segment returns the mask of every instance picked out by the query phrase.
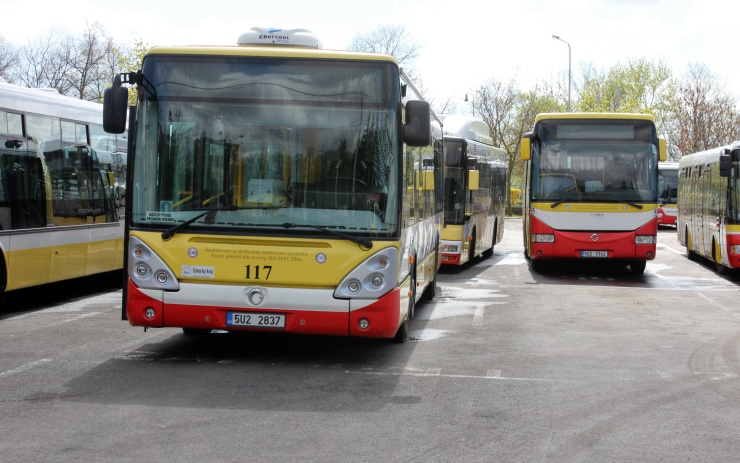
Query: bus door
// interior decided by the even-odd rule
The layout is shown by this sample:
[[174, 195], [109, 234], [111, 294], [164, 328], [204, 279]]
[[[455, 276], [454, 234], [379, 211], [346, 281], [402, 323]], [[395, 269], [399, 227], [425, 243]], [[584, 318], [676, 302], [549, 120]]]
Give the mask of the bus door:
[[700, 199], [701, 203], [700, 228], [699, 235], [701, 254], [705, 256], [712, 256], [711, 243], [712, 243], [713, 223], [715, 219], [716, 205], [714, 200], [716, 195], [712, 194], [712, 172], [711, 165], [701, 166], [701, 190]]

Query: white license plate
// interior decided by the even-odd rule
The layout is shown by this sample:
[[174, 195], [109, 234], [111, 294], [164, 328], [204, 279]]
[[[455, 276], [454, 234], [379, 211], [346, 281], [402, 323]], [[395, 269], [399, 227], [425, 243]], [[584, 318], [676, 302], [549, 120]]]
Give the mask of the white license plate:
[[590, 258], [604, 258], [608, 257], [608, 252], [606, 251], [591, 251], [585, 250], [587, 251], [581, 251], [581, 257]]
[[261, 327], [270, 328], [285, 328], [285, 314], [250, 313], [246, 312], [227, 312], [226, 323], [229, 326]]

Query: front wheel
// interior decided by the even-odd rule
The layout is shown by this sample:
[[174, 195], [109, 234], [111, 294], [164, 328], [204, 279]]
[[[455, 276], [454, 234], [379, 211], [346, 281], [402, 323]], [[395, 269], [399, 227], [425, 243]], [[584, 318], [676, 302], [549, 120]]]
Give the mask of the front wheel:
[[646, 261], [635, 261], [630, 264], [630, 269], [633, 275], [634, 274], [639, 275], [639, 274], [643, 274], [645, 269], [646, 269]]

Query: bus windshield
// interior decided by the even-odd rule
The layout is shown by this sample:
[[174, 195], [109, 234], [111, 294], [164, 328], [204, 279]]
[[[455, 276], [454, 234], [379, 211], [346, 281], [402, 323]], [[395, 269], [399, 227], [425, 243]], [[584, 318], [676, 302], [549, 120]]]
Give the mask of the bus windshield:
[[532, 201], [577, 202], [657, 202], [657, 174], [658, 152], [657, 138], [653, 124], [649, 121], [635, 120], [551, 120], [540, 122], [533, 147]]
[[659, 165], [659, 199], [664, 204], [676, 204], [678, 197], [678, 172], [677, 168], [661, 168]]
[[465, 177], [466, 171], [463, 163], [468, 161], [465, 155], [465, 142], [462, 140], [446, 139], [444, 147], [445, 151], [445, 201], [444, 218], [446, 223], [457, 224], [462, 224], [464, 220], [465, 210]]
[[152, 55], [144, 61], [134, 167], [137, 193], [132, 208], [133, 227], [166, 229], [189, 220], [209, 209], [219, 208], [219, 213], [206, 215], [190, 224], [190, 230], [207, 232], [238, 229], [263, 234], [267, 228], [317, 233], [323, 228], [366, 236], [396, 236], [399, 232], [400, 198], [387, 196], [389, 191], [399, 191], [399, 146], [397, 133], [400, 115], [397, 68], [387, 62], [337, 62], [326, 60], [295, 60], [241, 57], [165, 56]]

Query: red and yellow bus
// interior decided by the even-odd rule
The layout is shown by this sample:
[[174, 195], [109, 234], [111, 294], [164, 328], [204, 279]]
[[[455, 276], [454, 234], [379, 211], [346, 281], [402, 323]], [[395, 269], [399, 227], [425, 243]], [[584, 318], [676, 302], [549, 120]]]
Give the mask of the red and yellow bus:
[[687, 248], [687, 257], [692, 260], [699, 256], [714, 262], [718, 272], [723, 273], [728, 270], [740, 268], [740, 188], [738, 178], [740, 155], [740, 142], [731, 145], [683, 156], [679, 161], [677, 234], [679, 242]]
[[477, 256], [489, 257], [493, 255], [495, 245], [503, 239], [505, 214], [506, 190], [506, 176], [505, 151], [493, 145], [493, 140], [490, 136], [489, 126], [482, 120], [468, 116], [450, 115], [442, 118], [443, 124], [445, 155], [445, 197], [444, 226], [441, 237], [441, 249], [442, 265], [461, 265], [473, 261]]
[[617, 113], [543, 113], [536, 117], [534, 131], [523, 136], [520, 155], [525, 162], [525, 182], [523, 194], [524, 214], [524, 240], [525, 254], [535, 269], [544, 261], [556, 259], [605, 260], [628, 264], [633, 273], [642, 274], [646, 267], [646, 262], [655, 258], [657, 234], [658, 181], [658, 163], [666, 157], [665, 141], [657, 136], [653, 117], [649, 115]]
[[0, 293], [118, 270], [123, 266], [123, 225], [120, 221], [120, 196], [125, 168], [125, 146], [118, 137], [112, 137], [103, 131], [103, 105], [64, 96], [52, 89], [33, 89], [0, 82]]
[[306, 30], [252, 29], [240, 37], [236, 46], [156, 47], [148, 51], [138, 72], [118, 75], [105, 97], [105, 130], [115, 133], [123, 129], [126, 111], [127, 82], [138, 85], [138, 101], [129, 126], [136, 147], [128, 154], [131, 166], [127, 192], [126, 230], [128, 284], [124, 296], [124, 316], [132, 326], [181, 328], [187, 333], [206, 333], [212, 330], [246, 330], [405, 339], [417, 300], [434, 294], [439, 263], [438, 246], [442, 221], [444, 166], [440, 124], [391, 55], [322, 50], [319, 41]]
[[658, 210], [658, 226], [675, 226], [677, 221], [677, 214], [678, 162], [660, 162], [658, 169], [658, 182], [659, 198], [660, 204]]

